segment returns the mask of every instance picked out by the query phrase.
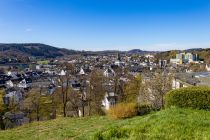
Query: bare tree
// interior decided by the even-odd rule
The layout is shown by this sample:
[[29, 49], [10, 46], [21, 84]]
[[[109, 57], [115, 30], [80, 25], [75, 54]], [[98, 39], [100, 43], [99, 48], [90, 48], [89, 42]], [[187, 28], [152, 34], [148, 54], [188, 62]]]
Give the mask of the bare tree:
[[112, 80], [114, 84], [114, 94], [115, 92], [118, 96], [117, 100], [119, 101], [117, 102], [121, 102], [125, 100], [125, 95], [126, 97], [125, 92], [125, 83], [122, 79], [121, 81], [121, 77], [124, 77], [122, 76], [126, 77], [127, 71], [127, 70], [121, 67], [118, 67], [114, 69], [115, 73], [115, 76], [108, 80]]
[[101, 106], [102, 104], [102, 100], [104, 97], [105, 93], [104, 84], [103, 86], [104, 81], [104, 77], [103, 74], [95, 70], [91, 72], [89, 79], [89, 83], [87, 95], [87, 98], [89, 110], [89, 115], [96, 114], [101, 114], [102, 112]]
[[125, 96], [124, 100], [127, 102], [137, 102], [137, 99], [139, 95], [139, 93], [142, 89], [142, 79], [140, 75], [135, 76], [137, 77], [132, 78], [129, 82], [125, 87]]
[[75, 74], [75, 70], [73, 65], [71, 64], [65, 63], [60, 66], [61, 67], [61, 71], [62, 69], [65, 73], [64, 75], [60, 75], [59, 78], [59, 80], [58, 80], [61, 87], [62, 100], [63, 108], [63, 115], [65, 118], [67, 114], [66, 113], [67, 104], [68, 100], [68, 96], [70, 89], [70, 81], [72, 77], [73, 74]]
[[139, 99], [140, 102], [144, 102], [152, 104], [156, 109], [159, 109], [164, 107], [164, 101], [163, 99], [165, 94], [172, 89], [172, 75], [170, 74], [160, 73], [156, 73], [148, 80], [144, 81], [143, 87], [141, 89]]
[[40, 121], [41, 113], [40, 115], [41, 103], [41, 96], [43, 88], [44, 87], [39, 87], [41, 88], [35, 88], [29, 92], [27, 97], [24, 102], [25, 109], [28, 110], [30, 118], [31, 119], [32, 119], [31, 116], [34, 111], [36, 117], [35, 117], [37, 121]]

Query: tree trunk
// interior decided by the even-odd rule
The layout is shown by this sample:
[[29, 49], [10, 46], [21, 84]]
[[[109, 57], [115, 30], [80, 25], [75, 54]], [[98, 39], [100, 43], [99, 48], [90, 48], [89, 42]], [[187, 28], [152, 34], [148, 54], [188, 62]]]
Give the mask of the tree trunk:
[[63, 86], [64, 82], [62, 82], [62, 86], [60, 87], [62, 87], [62, 91], [63, 103], [63, 116], [66, 117], [66, 106], [65, 99], [64, 86], [63, 88], [64, 84]]
[[4, 116], [0, 115], [0, 125], [2, 131], [3, 129], [4, 131], [5, 127], [3, 120], [3, 117]]
[[89, 99], [88, 104], [88, 116], [91, 116], [91, 104]]
[[164, 99], [162, 98], [164, 98], [162, 94], [161, 99], [161, 109], [165, 108], [164, 107]]
[[63, 108], [63, 114], [65, 118], [66, 116], [66, 103], [64, 103]]
[[36, 113], [37, 119], [37, 121], [40, 121], [39, 111], [39, 107], [38, 105]]
[[86, 116], [85, 115], [85, 112], [84, 101], [82, 97], [82, 117]]

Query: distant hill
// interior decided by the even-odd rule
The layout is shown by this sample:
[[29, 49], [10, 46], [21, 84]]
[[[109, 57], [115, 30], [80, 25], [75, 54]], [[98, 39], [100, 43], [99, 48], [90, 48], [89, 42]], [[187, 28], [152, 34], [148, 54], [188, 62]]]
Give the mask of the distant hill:
[[[48, 45], [39, 43], [18, 43], [20, 44], [15, 43], [7, 44], [3, 43], [1, 44], [0, 42], [0, 57], [14, 56], [15, 57], [25, 57], [30, 56], [48, 58], [53, 58], [60, 57], [68, 55], [73, 55], [77, 54], [86, 55], [104, 55], [121, 53], [122, 54], [138, 54], [143, 55], [149, 53], [151, 53], [159, 55], [163, 59], [170, 59], [170, 58], [175, 56], [176, 53], [181, 52], [181, 50], [171, 51], [165, 51], [160, 52], [156, 51], [146, 51], [138, 49], [134, 49], [127, 51], [114, 50], [94, 51], [83, 51], [71, 50], [62, 48], [58, 48], [53, 46]], [[196, 49], [192, 49], [184, 50], [186, 52], [190, 52], [197, 53], [202, 57], [200, 58], [206, 59], [206, 57], [208, 57], [210, 53], [210, 49], [194, 48]], [[209, 63], [210, 61], [210, 60], [208, 61]]]
[[0, 56], [3, 57], [9, 56], [20, 57], [32, 56], [37, 57], [50, 58], [54, 58], [69, 55], [79, 54], [84, 55], [104, 55], [120, 53], [139, 54], [143, 54], [148, 53], [148, 51], [144, 51], [137, 49], [132, 50], [128, 51], [109, 50], [99, 51], [79, 51], [66, 49], [62, 48], [58, 48], [53, 46], [48, 45], [39, 43], [15, 43], [7, 44], [4, 43], [0, 44]]
[[184, 51], [188, 52], [199, 51], [205, 50], [202, 48], [193, 48], [191, 49], [187, 49]]
[[132, 54], [140, 54], [153, 53], [157, 53], [154, 51], [145, 51], [138, 49], [134, 49], [127, 51], [127, 53]]
[[18, 55], [31, 56], [38, 57], [53, 58], [57, 57], [62, 56], [74, 54], [80, 53], [78, 51], [65, 49], [61, 48], [57, 48], [52, 46], [39, 43], [24, 43], [22, 44], [0, 44], [0, 54], [3, 55], [5, 54], [10, 55]]

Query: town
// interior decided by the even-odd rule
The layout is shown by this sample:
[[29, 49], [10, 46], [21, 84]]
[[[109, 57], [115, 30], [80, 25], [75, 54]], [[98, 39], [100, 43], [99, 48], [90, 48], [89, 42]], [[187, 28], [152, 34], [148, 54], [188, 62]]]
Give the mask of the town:
[[0, 140], [119, 140], [210, 140], [210, 28], [210, 0], [0, 0]]
[[178, 89], [183, 87], [200, 86], [210, 86], [210, 66], [205, 59], [200, 57], [199, 54], [192, 52], [173, 52], [174, 56], [169, 55], [168, 59], [163, 59], [165, 52], [146, 52], [142, 54], [118, 52], [114, 53], [81, 55], [79, 54], [53, 58], [28, 58], [28, 62], [23, 63], [15, 57], [2, 58], [0, 62], [0, 89], [1, 119], [2, 129], [6, 129], [15, 127], [35, 121], [41, 121], [54, 119], [58, 116], [71, 117], [82, 117], [94, 115], [104, 115], [112, 106], [125, 101], [136, 101], [142, 104], [151, 106], [157, 110], [163, 108], [163, 96], [172, 89]]

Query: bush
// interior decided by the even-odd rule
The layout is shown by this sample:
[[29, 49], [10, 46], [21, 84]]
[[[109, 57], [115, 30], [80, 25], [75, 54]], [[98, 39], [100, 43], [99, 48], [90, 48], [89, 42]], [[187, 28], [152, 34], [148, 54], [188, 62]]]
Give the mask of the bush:
[[137, 106], [137, 114], [140, 115], [144, 115], [150, 113], [152, 109], [151, 106], [144, 104], [140, 105], [142, 104], [138, 105]]
[[134, 103], [122, 103], [118, 104], [110, 108], [108, 112], [108, 116], [111, 118], [116, 119], [121, 119], [130, 118], [137, 115], [138, 111], [137, 109], [137, 105]]
[[203, 109], [210, 109], [210, 88], [208, 87], [186, 87], [188, 88], [183, 88], [175, 90], [173, 90], [167, 93], [164, 99], [165, 101], [165, 107], [175, 106], [183, 108]]

